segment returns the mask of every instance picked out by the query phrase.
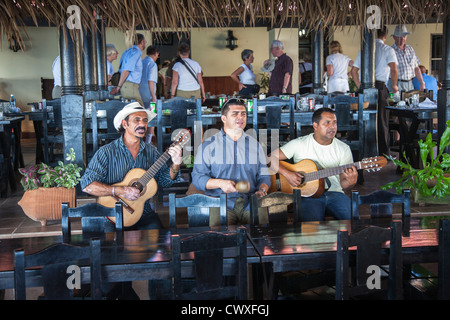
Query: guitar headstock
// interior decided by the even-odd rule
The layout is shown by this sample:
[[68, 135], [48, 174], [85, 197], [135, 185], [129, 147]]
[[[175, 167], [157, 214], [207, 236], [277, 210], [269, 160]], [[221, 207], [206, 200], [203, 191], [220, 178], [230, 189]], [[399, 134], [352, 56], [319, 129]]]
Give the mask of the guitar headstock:
[[173, 139], [173, 141], [172, 146], [179, 145], [182, 147], [188, 142], [191, 136], [191, 133], [189, 129], [181, 129]]
[[369, 172], [373, 172], [381, 170], [387, 163], [387, 159], [383, 156], [374, 156], [376, 157], [365, 158], [360, 161], [360, 169], [363, 169], [368, 171]]

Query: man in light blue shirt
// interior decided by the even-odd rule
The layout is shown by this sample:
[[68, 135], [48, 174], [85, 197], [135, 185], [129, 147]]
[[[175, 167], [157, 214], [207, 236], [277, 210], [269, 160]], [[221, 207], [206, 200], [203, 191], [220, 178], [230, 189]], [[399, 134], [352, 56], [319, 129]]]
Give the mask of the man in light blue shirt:
[[[249, 195], [255, 193], [260, 197], [266, 195], [271, 183], [264, 151], [258, 141], [244, 132], [247, 119], [247, 113], [244, 101], [240, 99], [230, 99], [222, 108], [222, 114], [221, 119], [224, 125], [222, 130], [205, 141], [199, 148], [194, 163], [192, 178], [194, 187], [210, 196], [218, 197], [222, 193], [227, 193], [228, 224], [244, 224], [249, 223]], [[236, 183], [243, 180], [249, 181], [250, 189], [247, 193], [239, 193], [236, 188]]]
[[156, 61], [159, 56], [159, 50], [154, 46], [149, 46], [146, 51], [147, 55], [142, 61], [142, 75], [139, 89], [142, 99], [144, 103], [144, 107], [149, 108], [150, 102], [156, 102], [157, 99], [156, 94], [156, 85], [158, 81], [158, 67]]
[[[421, 71], [423, 80], [425, 83], [425, 89], [434, 91], [433, 92], [433, 100], [437, 102], [437, 95], [438, 87], [437, 80], [433, 77], [428, 75], [428, 71], [426, 69], [423, 65], [420, 65], [419, 68]], [[420, 83], [416, 76], [412, 81], [415, 90], [420, 90]]]
[[141, 58], [142, 52], [146, 45], [145, 37], [141, 34], [136, 34], [134, 46], [128, 49], [122, 54], [119, 67], [120, 77], [118, 85], [111, 92], [112, 95], [116, 95], [120, 92], [121, 96], [126, 99], [134, 99], [142, 105], [144, 105], [139, 92], [139, 85], [141, 81], [143, 67]]

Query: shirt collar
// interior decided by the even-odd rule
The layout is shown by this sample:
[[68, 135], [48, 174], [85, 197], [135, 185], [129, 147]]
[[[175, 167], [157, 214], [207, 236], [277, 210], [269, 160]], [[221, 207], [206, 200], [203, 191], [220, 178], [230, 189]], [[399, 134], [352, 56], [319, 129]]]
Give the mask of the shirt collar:
[[[228, 136], [224, 130], [222, 126], [221, 131], [222, 137], [228, 138], [229, 139], [233, 141], [235, 140], [230, 139], [232, 138]], [[237, 141], [238, 141], [244, 138], [244, 140], [247, 135], [244, 130], [241, 136]]]
[[[123, 135], [118, 139], [118, 147], [125, 151], [129, 151], [128, 150], [126, 146], [123, 141]], [[144, 150], [146, 146], [145, 142], [141, 139], [140, 140], [140, 149], [139, 153]]]

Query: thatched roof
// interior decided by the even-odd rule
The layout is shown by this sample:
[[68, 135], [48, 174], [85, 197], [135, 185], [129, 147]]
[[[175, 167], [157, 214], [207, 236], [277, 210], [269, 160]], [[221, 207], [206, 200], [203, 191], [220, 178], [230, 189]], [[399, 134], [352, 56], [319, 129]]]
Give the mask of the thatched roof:
[[379, 6], [383, 24], [393, 24], [402, 22], [415, 24], [430, 21], [442, 21], [449, 12], [448, 0], [273, 0], [0, 0], [0, 37], [5, 36], [9, 39], [13, 36], [21, 42], [24, 36], [20, 31], [24, 25], [39, 25], [43, 22], [58, 26], [66, 22], [71, 13], [66, 13], [69, 7], [75, 5], [80, 9], [81, 25], [89, 28], [95, 12], [105, 19], [106, 25], [123, 31], [132, 30], [138, 27], [160, 33], [166, 28], [176, 31], [187, 32], [190, 28], [203, 26], [224, 28], [233, 23], [250, 27], [263, 24], [272, 27], [287, 25], [303, 27], [309, 29], [316, 29], [322, 26], [331, 28], [348, 24], [365, 25], [372, 12], [367, 13], [367, 8], [372, 5]]

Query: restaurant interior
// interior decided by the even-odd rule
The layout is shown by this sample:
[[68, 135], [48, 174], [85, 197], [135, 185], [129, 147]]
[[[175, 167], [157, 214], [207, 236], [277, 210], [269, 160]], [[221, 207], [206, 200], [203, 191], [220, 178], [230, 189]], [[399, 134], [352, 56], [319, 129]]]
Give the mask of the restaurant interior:
[[[119, 299], [256, 300], [427, 300], [450, 299], [450, 223], [448, 150], [450, 143], [450, 9], [446, 1], [413, 0], [400, 4], [395, 1], [346, 0], [339, 3], [306, 1], [278, 1], [256, 0], [251, 2], [217, 1], [92, 1], [44, 1], [10, 0], [0, 14], [0, 171], [0, 299], [5, 300], [110, 300]], [[159, 229], [133, 231], [125, 216], [132, 216], [129, 203], [118, 197], [103, 208], [97, 207], [97, 198], [83, 191], [77, 181], [71, 188], [42, 187], [28, 191], [39, 170], [52, 170], [44, 165], [84, 172], [97, 150], [120, 137], [112, 120], [123, 107], [134, 101], [112, 94], [106, 71], [106, 44], [115, 44], [119, 57], [111, 63], [117, 72], [121, 54], [131, 47], [136, 33], [144, 34], [147, 44], [159, 48], [158, 66], [173, 59], [181, 42], [190, 43], [190, 57], [201, 65], [205, 90], [201, 99], [166, 97], [161, 82], [149, 127], [155, 127], [155, 138], [150, 143], [164, 156], [178, 130], [188, 127], [192, 137], [184, 147], [179, 182], [169, 187], [160, 187], [150, 201], [163, 226]], [[242, 225], [227, 225], [226, 195], [212, 199], [192, 185], [193, 160], [200, 144], [221, 129], [221, 107], [231, 98], [243, 98], [247, 112], [246, 133], [258, 139], [267, 155], [289, 141], [313, 133], [313, 111], [327, 106], [335, 110], [337, 119], [336, 138], [349, 144], [358, 173], [357, 184], [343, 192], [351, 199], [351, 220], [338, 220], [328, 215], [323, 221], [302, 221], [301, 202], [307, 190], [282, 191], [278, 175], [263, 198], [245, 191], [249, 200], [250, 222]], [[375, 87], [375, 28], [369, 25], [378, 19], [390, 30], [385, 45], [392, 46], [394, 29], [403, 24], [410, 33], [407, 41], [438, 85], [438, 92], [414, 90], [390, 97], [389, 154], [379, 154], [377, 142], [378, 91]], [[331, 41], [338, 41], [352, 61], [361, 52], [360, 87], [341, 94], [326, 93], [326, 61]], [[283, 41], [285, 53], [293, 60], [292, 92], [268, 96], [266, 62], [274, 58], [270, 49], [273, 40]], [[239, 85], [229, 76], [242, 63], [241, 51], [253, 49], [255, 82], [261, 85], [257, 95], [239, 96]], [[300, 93], [299, 67], [308, 55], [312, 58], [312, 84], [307, 93]], [[58, 55], [61, 61], [61, 97], [54, 99], [52, 64]], [[210, 208], [220, 209], [220, 224], [210, 226]], [[103, 231], [104, 223], [115, 224], [115, 232]], [[400, 184], [409, 174], [416, 185]], [[421, 193], [419, 183], [429, 194]]]

